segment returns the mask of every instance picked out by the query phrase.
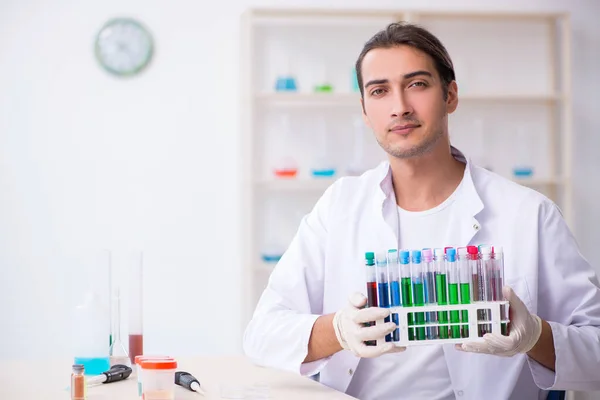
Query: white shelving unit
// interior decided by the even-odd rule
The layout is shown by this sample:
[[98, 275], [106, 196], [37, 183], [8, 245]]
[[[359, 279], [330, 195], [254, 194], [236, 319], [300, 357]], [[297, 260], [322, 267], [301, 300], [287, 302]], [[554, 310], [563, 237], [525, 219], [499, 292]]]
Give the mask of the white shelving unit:
[[[543, 192], [559, 204], [568, 222], [572, 223], [571, 146], [570, 30], [568, 14], [550, 13], [515, 13], [421, 12], [413, 10], [364, 11], [358, 10], [254, 9], [246, 12], [242, 21], [242, 78], [244, 207], [242, 213], [245, 220], [243, 238], [245, 327], [265, 286], [274, 265], [261, 260], [261, 253], [275, 244], [283, 252], [295, 233], [301, 218], [308, 213], [325, 189], [346, 172], [355, 154], [353, 146], [355, 140], [363, 140], [363, 161], [370, 169], [386, 158], [369, 131], [355, 124], [361, 117], [360, 94], [353, 85], [353, 67], [363, 44], [375, 33], [391, 22], [401, 20], [418, 23], [435, 33], [447, 48], [454, 63], [459, 89], [459, 109], [449, 118], [451, 142], [479, 164], [485, 162], [489, 168], [522, 184]], [[323, 151], [333, 161], [337, 172], [333, 177], [313, 178], [309, 172], [315, 156]], [[286, 152], [290, 152], [299, 168], [295, 178], [278, 178], [273, 173], [274, 162]], [[533, 175], [514, 179], [511, 169], [520, 153], [533, 169]], [[276, 78], [290, 74], [295, 78], [297, 90], [293, 92], [275, 91]], [[313, 87], [324, 82], [333, 84], [333, 92], [316, 94]], [[287, 115], [291, 132], [281, 131], [281, 115]]]

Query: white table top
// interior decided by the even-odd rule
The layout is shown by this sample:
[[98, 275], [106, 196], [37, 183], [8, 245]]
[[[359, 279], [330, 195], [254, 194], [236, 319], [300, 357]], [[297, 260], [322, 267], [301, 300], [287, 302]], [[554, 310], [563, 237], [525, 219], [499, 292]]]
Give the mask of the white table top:
[[[198, 357], [186, 359], [177, 359], [179, 365], [177, 369], [188, 372], [196, 377], [205, 391], [206, 397], [175, 385], [175, 399], [184, 400], [221, 399], [221, 388], [232, 388], [266, 383], [269, 389], [269, 399], [302, 400], [317, 400], [321, 399], [334, 400], [353, 399], [351, 397], [320, 384], [308, 378], [287, 372], [254, 366], [245, 357], [233, 356], [231, 357]], [[70, 393], [67, 389], [70, 383], [72, 360], [42, 361], [37, 362], [20, 360], [14, 361], [0, 361], [0, 400], [70, 400]], [[88, 400], [137, 400], [137, 378], [131, 375], [127, 380], [88, 388], [87, 396]]]

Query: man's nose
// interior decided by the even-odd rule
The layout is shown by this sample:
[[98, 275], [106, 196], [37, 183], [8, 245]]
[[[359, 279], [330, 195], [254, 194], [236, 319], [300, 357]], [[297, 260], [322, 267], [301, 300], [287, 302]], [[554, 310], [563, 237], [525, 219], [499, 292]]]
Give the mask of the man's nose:
[[398, 118], [410, 116], [413, 112], [413, 109], [408, 100], [402, 91], [400, 91], [394, 95], [392, 104], [391, 115], [392, 118]]

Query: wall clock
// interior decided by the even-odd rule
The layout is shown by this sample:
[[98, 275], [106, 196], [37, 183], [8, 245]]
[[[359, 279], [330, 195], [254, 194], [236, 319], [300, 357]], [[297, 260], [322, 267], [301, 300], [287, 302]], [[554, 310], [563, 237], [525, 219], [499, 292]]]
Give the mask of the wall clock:
[[152, 36], [146, 28], [140, 23], [133, 19], [127, 18], [117, 18], [109, 21], [101, 28], [96, 38], [95, 45], [95, 54], [98, 61], [103, 68], [114, 75], [123, 76], [129, 76], [134, 75], [142, 71], [149, 63], [152, 58], [154, 45]]

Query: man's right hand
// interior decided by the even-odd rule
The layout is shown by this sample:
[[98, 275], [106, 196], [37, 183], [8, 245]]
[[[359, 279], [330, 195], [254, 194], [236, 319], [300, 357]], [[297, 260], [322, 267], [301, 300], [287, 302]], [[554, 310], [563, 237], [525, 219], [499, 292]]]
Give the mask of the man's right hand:
[[[406, 350], [406, 347], [397, 347], [393, 343], [385, 342], [385, 335], [392, 333], [398, 326], [392, 322], [382, 323], [372, 326], [364, 326], [365, 323], [382, 320], [390, 315], [390, 309], [374, 307], [368, 308], [364, 308], [367, 303], [367, 298], [362, 294], [357, 292], [350, 296], [348, 305], [336, 313], [333, 320], [333, 325], [336, 336], [342, 348], [350, 351], [354, 354], [359, 357], [367, 358], [376, 357], [386, 353], [400, 352]], [[367, 346], [364, 342], [375, 340], [379, 341], [377, 346]]]

